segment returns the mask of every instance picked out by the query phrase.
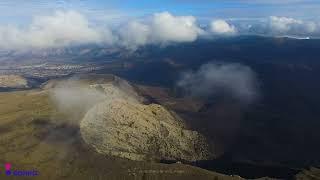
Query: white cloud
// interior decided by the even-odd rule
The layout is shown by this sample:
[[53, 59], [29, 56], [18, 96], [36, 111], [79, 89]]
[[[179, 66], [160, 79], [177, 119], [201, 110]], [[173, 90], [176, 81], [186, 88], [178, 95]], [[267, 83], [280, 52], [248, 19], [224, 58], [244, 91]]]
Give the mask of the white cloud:
[[197, 97], [202, 97], [206, 98], [213, 95], [220, 93], [226, 94], [227, 93], [231, 96], [245, 103], [252, 103], [258, 97], [257, 82], [255, 74], [250, 67], [239, 64], [224, 64], [210, 63], [203, 65], [196, 71], [185, 72], [182, 76], [177, 85], [185, 90], [187, 94]]
[[265, 21], [258, 21], [248, 25], [246, 21], [237, 22], [229, 20], [235, 24], [220, 19], [212, 21], [209, 25], [209, 29], [210, 33], [205, 31], [199, 26], [195, 17], [191, 16], [176, 16], [166, 12], [156, 13], [151, 16], [144, 18], [131, 20], [121, 25], [117, 24], [111, 30], [105, 20], [101, 17], [101, 21], [97, 22], [92, 19], [95, 23], [96, 27], [83, 15], [78, 12], [70, 10], [71, 11], [58, 11], [50, 16], [35, 16], [30, 24], [24, 27], [12, 26], [0, 26], [0, 49], [15, 49], [52, 48], [95, 43], [99, 43], [111, 45], [116, 45], [133, 50], [148, 44], [158, 44], [165, 45], [171, 43], [192, 42], [196, 40], [201, 36], [230, 35], [245, 33], [265, 34], [276, 35], [320, 35], [320, 25], [311, 21], [304, 21], [286, 17], [271, 16]]
[[124, 46], [130, 49], [137, 49], [139, 46], [147, 44], [149, 40], [151, 31], [150, 26], [143, 24], [137, 21], [132, 21], [119, 30], [120, 41], [120, 45]]
[[90, 27], [88, 20], [83, 16], [79, 13], [74, 11], [57, 11], [51, 16], [38, 16], [34, 18], [32, 22], [28, 27], [24, 29], [13, 26], [0, 26], [0, 47], [7, 49], [32, 48], [51, 48], [72, 45], [79, 44], [94, 43], [103, 42], [101, 41], [112, 42], [112, 35], [109, 30], [105, 29], [103, 33], [98, 30], [94, 28]]
[[152, 33], [152, 37], [154, 41], [161, 42], [191, 42], [196, 40], [198, 36], [202, 31], [198, 26], [196, 23], [196, 18], [192, 16], [174, 16], [171, 14], [167, 12], [162, 12], [164, 13], [158, 13], [154, 14], [151, 24]]
[[303, 23], [302, 21], [291, 18], [283, 17], [271, 16], [269, 20], [270, 26], [273, 31], [280, 32], [286, 32], [290, 31], [293, 27], [298, 25], [302, 25]]
[[83, 86], [80, 82], [70, 79], [68, 80], [54, 83], [54, 87], [49, 90], [49, 96], [58, 111], [68, 116], [72, 120], [76, 120], [81, 119], [81, 116], [96, 104], [105, 100], [105, 94], [93, 88]]
[[222, 20], [215, 20], [211, 22], [210, 27], [211, 32], [215, 34], [223, 34], [225, 35], [230, 34], [228, 35], [232, 34], [235, 34], [237, 31], [235, 27], [235, 26], [228, 24], [226, 21]]
[[198, 37], [204, 31], [196, 24], [196, 18], [192, 16], [175, 16], [167, 12], [163, 12], [161, 13], [156, 13], [151, 17], [147, 20], [142, 23], [135, 20], [130, 22], [122, 27], [119, 34], [121, 40], [120, 44], [126, 47], [131, 49], [135, 49], [141, 45], [152, 44], [163, 44], [179, 42], [190, 42], [195, 41]]
[[269, 19], [269, 27], [272, 33], [279, 34], [308, 34], [316, 32], [318, 29], [317, 24], [313, 22], [309, 21], [305, 21], [299, 20], [293, 18], [283, 17], [271, 16]]
[[24, 28], [13, 26], [0, 26], [0, 48], [5, 49], [20, 49], [43, 48], [52, 48], [83, 44], [98, 43], [102, 43], [112, 45], [119, 45], [134, 50], [141, 46], [148, 44], [161, 44], [185, 42], [191, 42], [196, 40], [200, 34], [204, 32], [196, 23], [196, 18], [192, 16], [175, 16], [167, 12], [157, 13], [148, 18], [137, 20], [132, 20], [118, 28], [114, 28], [112, 32], [108, 27], [103, 26], [103, 21], [99, 27], [95, 26], [92, 26], [87, 18], [78, 12], [74, 11], [57, 11], [51, 16], [36, 16], [28, 26]]

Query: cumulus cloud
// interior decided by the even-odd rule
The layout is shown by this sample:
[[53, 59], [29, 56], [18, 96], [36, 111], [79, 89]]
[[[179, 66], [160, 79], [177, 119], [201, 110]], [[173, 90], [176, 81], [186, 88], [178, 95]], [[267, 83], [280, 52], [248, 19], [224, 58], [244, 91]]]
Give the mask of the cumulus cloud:
[[149, 43], [150, 39], [151, 30], [149, 25], [144, 24], [137, 21], [132, 21], [125, 25], [119, 30], [120, 42], [121, 45], [126, 47], [130, 49], [137, 49], [138, 47], [146, 44]]
[[191, 42], [196, 40], [200, 34], [204, 32], [197, 24], [195, 16], [174, 16], [168, 12], [156, 13], [150, 17], [143, 19], [136, 19], [128, 22], [119, 27], [112, 30], [100, 24], [100, 26], [93, 26], [85, 16], [75, 11], [58, 11], [50, 16], [37, 16], [32, 20], [31, 24], [24, 28], [13, 26], [0, 26], [0, 48], [5, 49], [41, 48], [51, 48], [94, 43], [102, 43], [110, 45], [119, 45], [131, 49], [136, 49], [141, 46], [148, 44], [163, 44], [179, 42]]
[[30, 25], [24, 29], [13, 26], [0, 26], [0, 47], [6, 49], [33, 48], [50, 48], [73, 45], [77, 44], [98, 43], [104, 41], [109, 43], [112, 39], [111, 32], [105, 29], [103, 33], [98, 30], [94, 28], [90, 27], [88, 20], [84, 16], [77, 12], [73, 11], [57, 11], [54, 15], [50, 16], [39, 16], [35, 17]]
[[271, 16], [269, 19], [269, 27], [272, 33], [279, 34], [311, 34], [316, 32], [318, 28], [317, 26], [319, 26], [314, 22], [310, 21], [304, 22], [306, 21], [298, 20], [293, 18], [283, 17]]
[[221, 20], [222, 19], [218, 20], [213, 20], [210, 24], [210, 29], [212, 33], [217, 34], [225, 34], [223, 35], [231, 34], [235, 34], [237, 31], [235, 27], [235, 26], [228, 24], [225, 20]]
[[187, 94], [196, 97], [205, 98], [222, 93], [226, 93], [242, 102], [247, 103], [251, 103], [256, 100], [258, 96], [257, 81], [254, 73], [250, 67], [239, 64], [227, 64], [209, 63], [201, 66], [197, 71], [193, 71], [185, 72], [177, 83], [178, 87], [182, 87]]
[[197, 39], [198, 36], [202, 31], [198, 26], [196, 23], [196, 18], [192, 16], [174, 16], [171, 14], [167, 12], [162, 12], [164, 13], [156, 13], [153, 17], [151, 25], [153, 39], [154, 41], [165, 42], [191, 42]]
[[320, 35], [320, 25], [311, 21], [306, 21], [285, 17], [272, 16], [265, 21], [257, 22], [253, 24], [246, 22], [238, 22], [232, 21], [233, 24], [222, 19], [214, 20], [209, 24], [209, 29], [206, 31], [200, 27], [195, 17], [191, 16], [176, 16], [168, 12], [157, 13], [145, 18], [131, 20], [120, 25], [114, 26], [110, 25], [105, 22], [96, 22], [94, 26], [85, 16], [78, 12], [70, 10], [71, 11], [58, 11], [49, 16], [35, 16], [30, 24], [24, 27], [12, 26], [0, 26], [0, 49], [29, 49], [36, 48], [40, 49], [51, 48], [57, 48], [75, 45], [90, 44], [107, 44], [107, 45], [124, 47], [131, 50], [135, 50], [142, 46], [150, 44], [157, 44], [164, 45], [172, 43], [192, 42], [196, 40], [201, 36], [205, 37], [210, 36], [223, 35], [246, 34], [251, 33], [258, 34], [281, 35]]
[[167, 12], [163, 12], [161, 13], [156, 13], [148, 20], [142, 23], [135, 20], [123, 26], [120, 31], [119, 35], [123, 45], [130, 48], [135, 48], [142, 45], [151, 44], [165, 44], [173, 42], [191, 42], [196, 40], [199, 35], [203, 33], [203, 30], [197, 25], [196, 18], [192, 16], [175, 16]]

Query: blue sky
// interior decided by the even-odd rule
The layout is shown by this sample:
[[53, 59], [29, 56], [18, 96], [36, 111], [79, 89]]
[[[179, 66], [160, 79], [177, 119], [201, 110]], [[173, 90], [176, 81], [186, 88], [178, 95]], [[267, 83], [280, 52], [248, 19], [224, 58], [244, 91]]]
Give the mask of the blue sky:
[[257, 18], [263, 18], [271, 16], [283, 16], [304, 19], [317, 19], [320, 15], [320, 0], [27, 0], [0, 0], [0, 23], [22, 23], [26, 22], [36, 15], [41, 15], [50, 13], [56, 10], [75, 10], [83, 12], [94, 18], [106, 19], [116, 21], [122, 18], [138, 17], [145, 16], [158, 12], [167, 11], [176, 15], [192, 15], [196, 17], [201, 21], [205, 21], [214, 18], [236, 19]]

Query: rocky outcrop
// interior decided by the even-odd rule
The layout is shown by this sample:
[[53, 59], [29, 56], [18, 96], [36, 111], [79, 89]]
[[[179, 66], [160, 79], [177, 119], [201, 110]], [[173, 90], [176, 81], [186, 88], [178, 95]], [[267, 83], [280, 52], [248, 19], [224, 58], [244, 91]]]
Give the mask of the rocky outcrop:
[[22, 76], [14, 75], [0, 75], [0, 88], [28, 88], [28, 81], [24, 78]]
[[162, 159], [171, 160], [184, 160], [191, 161], [207, 159], [209, 156], [208, 146], [204, 137], [196, 131], [187, 130], [183, 122], [175, 113], [171, 112], [159, 104], [152, 104], [146, 105], [142, 103], [143, 99], [135, 92], [133, 87], [129, 84], [121, 81], [120, 86], [119, 83], [98, 84], [90, 86], [101, 92], [105, 93], [105, 99], [97, 104], [88, 111], [80, 124], [81, 135], [85, 142], [93, 147], [97, 151], [103, 154], [122, 157], [134, 160], [158, 160]]
[[295, 175], [294, 179], [299, 180], [313, 180], [320, 179], [320, 168], [318, 167], [319, 168], [314, 167], [310, 167], [310, 168], [302, 170], [302, 171]]

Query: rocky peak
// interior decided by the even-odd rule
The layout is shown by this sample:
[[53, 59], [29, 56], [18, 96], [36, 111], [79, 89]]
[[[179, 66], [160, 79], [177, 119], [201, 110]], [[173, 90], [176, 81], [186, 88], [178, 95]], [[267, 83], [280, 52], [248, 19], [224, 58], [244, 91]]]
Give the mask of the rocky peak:
[[127, 82], [121, 79], [117, 79], [111, 83], [90, 85], [93, 88], [104, 93], [106, 98], [92, 107], [85, 115], [80, 124], [81, 135], [85, 142], [93, 147], [98, 153], [126, 158], [134, 160], [184, 160], [191, 161], [208, 159], [210, 155], [206, 141], [202, 135], [195, 131], [188, 130], [182, 120], [175, 113], [170, 111], [158, 104], [143, 104], [143, 97], [139, 96], [132, 86]]

